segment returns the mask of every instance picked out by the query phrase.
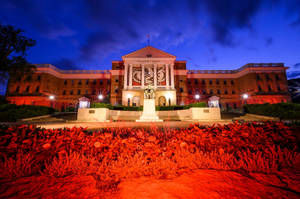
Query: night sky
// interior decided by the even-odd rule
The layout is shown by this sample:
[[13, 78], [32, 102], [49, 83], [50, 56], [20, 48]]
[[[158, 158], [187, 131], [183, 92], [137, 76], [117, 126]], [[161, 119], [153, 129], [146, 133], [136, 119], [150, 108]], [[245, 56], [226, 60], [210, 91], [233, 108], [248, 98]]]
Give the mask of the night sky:
[[7, 0], [1, 1], [0, 12], [0, 23], [14, 26], [23, 30], [26, 36], [36, 40], [37, 45], [29, 50], [27, 58], [32, 63], [50, 63], [62, 69], [111, 69], [111, 60], [121, 60], [121, 56], [143, 47], [147, 45], [147, 34], [150, 34], [150, 45], [177, 56], [177, 60], [186, 60], [188, 69], [236, 69], [248, 63], [254, 62], [283, 62], [291, 68], [288, 72], [288, 78], [300, 77], [300, 0], [171, 0], [83, 0], [79, 1], [73, 0]]

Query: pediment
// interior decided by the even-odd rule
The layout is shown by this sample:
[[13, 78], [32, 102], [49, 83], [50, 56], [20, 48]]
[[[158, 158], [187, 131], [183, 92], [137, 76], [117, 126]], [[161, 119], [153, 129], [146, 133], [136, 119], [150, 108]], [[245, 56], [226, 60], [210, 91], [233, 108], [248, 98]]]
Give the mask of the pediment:
[[126, 55], [122, 56], [122, 59], [133, 58], [170, 58], [174, 59], [177, 57], [175, 56], [158, 49], [151, 46], [147, 46], [145, 47], [140, 49]]

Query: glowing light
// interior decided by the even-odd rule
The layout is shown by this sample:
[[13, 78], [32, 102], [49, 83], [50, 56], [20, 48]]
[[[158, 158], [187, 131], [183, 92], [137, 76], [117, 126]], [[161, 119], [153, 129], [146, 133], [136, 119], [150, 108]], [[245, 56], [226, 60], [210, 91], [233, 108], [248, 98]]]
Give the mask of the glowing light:
[[170, 93], [168, 93], [164, 96], [168, 99], [171, 99], [172, 98], [172, 94]]
[[103, 95], [101, 93], [99, 96], [98, 94], [98, 99], [101, 100], [103, 99]]
[[54, 100], [55, 98], [55, 96], [54, 95], [50, 95], [49, 98], [50, 100]]
[[132, 94], [127, 94], [127, 98], [132, 98]]
[[241, 96], [245, 99], [247, 99], [249, 97], [248, 94], [244, 94]]
[[195, 99], [200, 99], [200, 95], [198, 94], [196, 94], [195, 97]]

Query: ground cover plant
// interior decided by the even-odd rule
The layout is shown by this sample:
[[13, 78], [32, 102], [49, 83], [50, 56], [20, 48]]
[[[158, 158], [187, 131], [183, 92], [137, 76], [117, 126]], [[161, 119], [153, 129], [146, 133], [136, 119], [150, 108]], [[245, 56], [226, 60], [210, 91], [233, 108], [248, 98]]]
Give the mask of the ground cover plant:
[[2, 126], [0, 131], [0, 179], [15, 179], [27, 176], [40, 176], [63, 177], [75, 175], [90, 175], [98, 181], [98, 189], [109, 190], [117, 186], [121, 181], [143, 176], [152, 176], [162, 179], [175, 177], [192, 170], [199, 169], [211, 169], [236, 171], [246, 173], [250, 172], [275, 173], [283, 169], [299, 169], [300, 160], [299, 145], [297, 138], [297, 130], [278, 122], [254, 123], [234, 123], [226, 125], [205, 126], [196, 124], [186, 128], [177, 129], [139, 128], [108, 128], [90, 132], [83, 128], [59, 129], [53, 130], [36, 128], [32, 126], [20, 126], [12, 127]]

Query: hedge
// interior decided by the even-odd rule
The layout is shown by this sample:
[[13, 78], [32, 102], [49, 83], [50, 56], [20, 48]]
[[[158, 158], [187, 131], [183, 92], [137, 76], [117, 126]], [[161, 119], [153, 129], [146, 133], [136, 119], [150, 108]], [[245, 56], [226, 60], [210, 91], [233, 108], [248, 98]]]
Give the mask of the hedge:
[[55, 112], [55, 109], [48, 107], [41, 106], [25, 105], [6, 104], [2, 104], [1, 106], [0, 104], [0, 121], [3, 122], [14, 122], [18, 120], [19, 119], [27, 118], [44, 115], [51, 114]]
[[[133, 111], [142, 111], [143, 107], [124, 106], [120, 105], [112, 106], [111, 104], [101, 103], [92, 103], [90, 107], [93, 108], [107, 108], [111, 110], [116, 110]], [[188, 104], [190, 105], [186, 105], [180, 106], [182, 105], [168, 106], [156, 106], [156, 111], [160, 111], [177, 110], [181, 110], [188, 109], [191, 107], [206, 107], [206, 103], [204, 102], [197, 102], [199, 103]]]
[[271, 104], [265, 103], [267, 104], [250, 104], [244, 105], [244, 111], [247, 113], [251, 113], [260, 115], [264, 115], [268, 116], [277, 117], [281, 119], [298, 120], [300, 120], [300, 104], [290, 103], [285, 103]]

